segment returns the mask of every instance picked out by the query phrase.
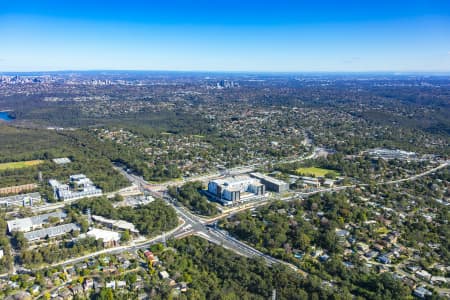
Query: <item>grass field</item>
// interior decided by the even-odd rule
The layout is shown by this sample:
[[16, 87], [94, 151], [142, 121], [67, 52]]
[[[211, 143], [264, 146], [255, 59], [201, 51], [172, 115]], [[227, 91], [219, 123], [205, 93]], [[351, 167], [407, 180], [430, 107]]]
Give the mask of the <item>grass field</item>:
[[309, 176], [313, 175], [316, 177], [322, 177], [329, 173], [334, 174], [332, 175], [337, 176], [340, 174], [333, 170], [332, 170], [314, 167], [309, 167], [307, 168], [298, 168], [296, 171], [297, 174], [302, 175]]
[[377, 229], [376, 228], [376, 233], [381, 234], [379, 235], [384, 235], [388, 233], [390, 231], [385, 227], [381, 227]]
[[16, 169], [29, 167], [38, 165], [44, 162], [42, 161], [44, 160], [33, 160], [31, 161], [12, 162], [6, 163], [0, 163], [0, 172], [1, 170], [12, 169]]

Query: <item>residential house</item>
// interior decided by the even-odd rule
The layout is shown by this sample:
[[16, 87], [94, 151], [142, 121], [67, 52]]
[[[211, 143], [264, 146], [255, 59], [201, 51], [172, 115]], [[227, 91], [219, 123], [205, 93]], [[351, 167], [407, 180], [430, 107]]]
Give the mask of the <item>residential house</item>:
[[419, 287], [414, 290], [413, 294], [418, 297], [425, 300], [426, 296], [431, 296], [432, 294], [432, 292], [427, 289], [426, 288], [422, 286], [423, 287]]
[[126, 281], [117, 281], [116, 283], [116, 287], [119, 289], [123, 289], [127, 287], [127, 285]]
[[377, 259], [377, 261], [383, 264], [390, 264], [391, 262], [391, 261], [388, 257], [384, 256], [379, 256]]
[[79, 284], [73, 285], [71, 289], [74, 296], [76, 295], [83, 294], [83, 290], [82, 285], [78, 283]]
[[166, 271], [160, 271], [159, 274], [160, 278], [163, 279], [168, 279], [170, 276], [168, 272]]
[[421, 270], [415, 273], [417, 277], [418, 277], [423, 280], [428, 281], [430, 281], [432, 276], [430, 273], [425, 270]]
[[110, 288], [115, 289], [116, 287], [116, 283], [113, 279], [112, 281], [106, 282], [105, 286], [106, 288]]
[[40, 286], [35, 284], [36, 285], [33, 285], [30, 289], [31, 294], [35, 295], [38, 294], [41, 288]]
[[430, 282], [434, 285], [441, 285], [445, 284], [450, 283], [450, 278], [445, 277], [441, 276], [432, 276]]
[[86, 291], [90, 290], [94, 288], [94, 283], [93, 279], [87, 278], [84, 280], [83, 287], [85, 291]]

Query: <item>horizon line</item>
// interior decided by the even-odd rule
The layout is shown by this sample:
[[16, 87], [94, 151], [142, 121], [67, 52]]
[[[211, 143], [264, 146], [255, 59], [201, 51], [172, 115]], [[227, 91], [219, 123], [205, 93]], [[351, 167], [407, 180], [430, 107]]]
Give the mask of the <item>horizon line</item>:
[[267, 70], [188, 70], [160, 69], [59, 69], [57, 70], [24, 70], [20, 71], [8, 70], [4, 71], [0, 70], [0, 74], [11, 73], [55, 73], [78, 72], [151, 72], [184, 73], [229, 73], [242, 74], [246, 73], [267, 74], [303, 74], [307, 73], [312, 74], [317, 74], [321, 73], [326, 74], [401, 74], [439, 74], [443, 75], [446, 74], [450, 75], [450, 70], [410, 70], [406, 71], [398, 70], [367, 70], [363, 71], [353, 70], [326, 70], [322, 71], [316, 70], [283, 71], [279, 70], [275, 71]]

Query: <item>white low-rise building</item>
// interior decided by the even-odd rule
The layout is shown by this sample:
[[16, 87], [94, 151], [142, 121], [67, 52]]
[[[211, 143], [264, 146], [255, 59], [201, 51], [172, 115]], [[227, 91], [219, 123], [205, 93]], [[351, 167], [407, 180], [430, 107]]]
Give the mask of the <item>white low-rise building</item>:
[[102, 195], [102, 190], [95, 186], [92, 181], [83, 174], [78, 174], [74, 175], [71, 175], [69, 184], [63, 184], [58, 181], [54, 179], [50, 179], [49, 183], [52, 188], [54, 192], [54, 197], [64, 201], [71, 200], [88, 197], [94, 197]]
[[115, 289], [116, 287], [116, 282], [113, 280], [109, 282], [106, 282], [105, 287], [108, 288]]
[[170, 276], [168, 272], [164, 270], [165, 271], [160, 271], [159, 274], [160, 278], [163, 279], [168, 279]]
[[35, 216], [27, 218], [18, 219], [7, 221], [8, 231], [11, 232], [17, 231], [26, 232], [40, 228], [45, 224], [49, 222], [49, 218], [57, 218], [61, 220], [66, 219], [67, 214], [61, 211], [50, 213]]
[[376, 148], [367, 151], [370, 156], [387, 160], [393, 159], [406, 160], [413, 160], [418, 158], [417, 154], [414, 152], [410, 152], [398, 149], [397, 149]]
[[75, 231], [80, 230], [80, 228], [77, 224], [73, 223], [68, 223], [70, 224], [65, 224], [57, 226], [41, 229], [24, 233], [24, 237], [30, 242], [35, 241], [46, 238], [51, 238], [59, 236]]
[[424, 270], [421, 270], [416, 272], [416, 276], [422, 279], [422, 280], [429, 281], [430, 281], [432, 276], [428, 271]]
[[26, 193], [28, 194], [23, 194], [5, 197], [0, 198], [0, 206], [4, 206], [8, 207], [13, 206], [22, 206], [24, 207], [29, 206], [33, 206], [37, 203], [41, 203], [41, 195], [38, 193]]
[[449, 278], [442, 276], [432, 276], [430, 282], [433, 284], [438, 284], [438, 285], [450, 283], [450, 278]]
[[71, 162], [71, 160], [69, 158], [65, 157], [61, 158], [57, 158], [53, 159], [53, 162], [59, 165], [61, 165], [66, 164]]
[[96, 228], [93, 228], [85, 234], [89, 237], [93, 237], [97, 240], [102, 239], [105, 246], [116, 246], [120, 240], [121, 236], [118, 232], [100, 229]]
[[139, 233], [139, 232], [132, 223], [122, 220], [114, 220], [105, 218], [101, 216], [93, 215], [92, 214], [92, 219], [97, 222], [101, 223], [112, 228], [113, 227], [124, 230], [128, 230], [131, 232], [135, 233]]

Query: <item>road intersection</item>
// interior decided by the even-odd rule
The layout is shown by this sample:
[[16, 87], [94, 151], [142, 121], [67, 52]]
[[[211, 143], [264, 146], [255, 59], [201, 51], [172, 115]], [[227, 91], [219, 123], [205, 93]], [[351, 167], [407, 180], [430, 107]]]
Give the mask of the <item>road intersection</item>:
[[[268, 265], [279, 264], [283, 264], [306, 277], [307, 273], [293, 265], [277, 259], [265, 254], [243, 242], [231, 236], [226, 232], [216, 228], [212, 224], [235, 213], [262, 206], [275, 200], [290, 201], [298, 199], [303, 199], [315, 194], [334, 192], [365, 186], [369, 186], [369, 184], [357, 184], [317, 190], [310, 192], [297, 192], [287, 197], [281, 198], [277, 197], [269, 198], [241, 205], [228, 210], [217, 216], [210, 218], [206, 218], [195, 215], [189, 211], [184, 207], [178, 205], [175, 199], [169, 196], [167, 192], [160, 188], [164, 186], [165, 190], [173, 182], [163, 185], [153, 185], [145, 180], [141, 177], [131, 174], [120, 168], [116, 167], [129, 181], [142, 190], [148, 193], [154, 197], [161, 198], [174, 208], [179, 218], [180, 222], [176, 228], [152, 238], [132, 243], [127, 245], [110, 248], [88, 254], [84, 256], [71, 259], [50, 265], [52, 266], [67, 265], [76, 263], [103, 254], [115, 254], [127, 251], [134, 252], [140, 249], [145, 249], [154, 244], [165, 242], [168, 239], [177, 238], [182, 238], [191, 235], [195, 235], [206, 239], [211, 242], [224, 247], [240, 255], [247, 257], [259, 257], [265, 260]], [[445, 161], [438, 166], [423, 172], [406, 178], [376, 183], [376, 185], [385, 185], [396, 184], [408, 181], [412, 181], [447, 167], [450, 165], [450, 161]], [[207, 174], [209, 175], [198, 176], [194, 178], [185, 179], [181, 182], [212, 178], [219, 174]], [[244, 167], [238, 168], [235, 170], [249, 170], [248, 166]], [[8, 274], [2, 274], [0, 277], [8, 276]]]
[[[171, 197], [163, 190], [157, 190], [153, 189], [151, 184], [146, 181], [142, 178], [135, 175], [129, 174], [122, 170], [121, 171], [130, 181], [139, 186], [155, 197], [163, 198], [170, 205], [174, 208], [178, 215], [183, 221], [185, 225], [172, 233], [165, 236], [168, 238], [177, 238], [189, 235], [197, 235], [246, 257], [259, 257], [264, 259], [267, 264], [281, 263], [286, 265], [298, 272], [306, 275], [306, 273], [293, 265], [274, 258], [263, 253], [241, 241], [232, 237], [225, 232], [209, 225], [234, 213], [254, 208], [269, 203], [275, 199], [265, 199], [257, 202], [247, 203], [229, 210], [217, 216], [210, 218], [206, 218], [195, 215], [182, 206], [175, 205], [176, 200]], [[342, 186], [332, 188], [322, 189], [310, 192], [295, 193], [291, 196], [283, 198], [274, 198], [279, 200], [288, 201], [298, 199], [302, 199], [315, 194], [341, 191], [347, 189], [352, 189], [357, 187], [368, 186], [368, 184], [356, 184], [352, 185]], [[402, 182], [415, 180], [421, 177], [426, 176], [441, 169], [449, 166], [450, 162], [446, 161], [438, 166], [423, 172], [406, 178], [376, 183], [378, 185], [386, 185], [402, 183]], [[208, 175], [201, 178], [205, 179], [214, 175]], [[190, 180], [198, 180], [197, 176], [196, 178]]]

